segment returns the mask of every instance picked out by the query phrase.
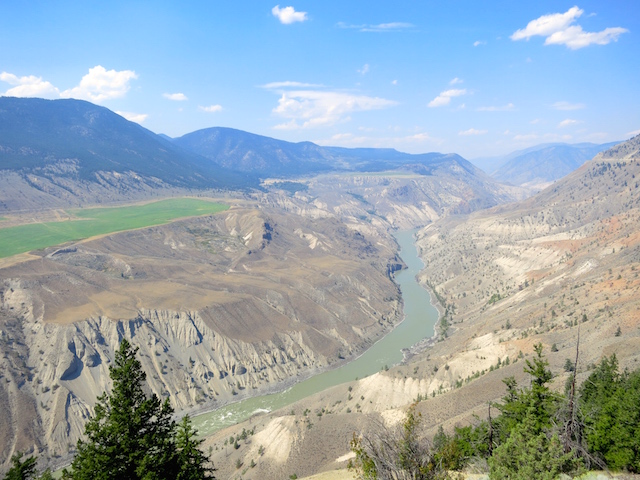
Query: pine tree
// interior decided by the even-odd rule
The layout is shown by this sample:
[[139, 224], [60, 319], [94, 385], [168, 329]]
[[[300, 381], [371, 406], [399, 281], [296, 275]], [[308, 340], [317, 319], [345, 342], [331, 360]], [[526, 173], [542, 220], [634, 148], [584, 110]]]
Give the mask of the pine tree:
[[78, 480], [155, 479], [176, 478], [179, 465], [177, 452], [174, 445], [176, 424], [171, 418], [173, 411], [167, 400], [163, 403], [154, 395], [147, 397], [142, 388], [146, 376], [135, 356], [137, 349], [132, 348], [125, 338], [116, 353], [114, 364], [109, 368], [113, 386], [111, 395], [104, 394], [98, 397], [94, 416], [85, 427], [86, 440], [79, 440], [77, 448], [78, 452], [72, 464], [72, 473], [64, 472], [64, 478]]
[[536, 416], [536, 409], [532, 406], [521, 424], [514, 428], [506, 442], [496, 448], [488, 461], [490, 466], [490, 478], [497, 480], [528, 480], [532, 479], [545, 480], [552, 480], [556, 478], [562, 473], [579, 469], [580, 464], [571, 452], [565, 454], [561, 443], [557, 435], [550, 436], [539, 430], [539, 422]]
[[519, 390], [512, 376], [504, 381], [507, 386], [507, 395], [504, 399], [504, 404], [499, 406], [502, 415], [496, 422], [500, 430], [501, 444], [494, 449], [489, 461], [492, 479], [554, 479], [562, 472], [580, 471], [582, 464], [571, 451], [566, 453], [557, 433], [552, 433], [553, 427], [552, 419], [560, 407], [560, 398], [551, 391], [548, 384], [554, 378], [548, 367], [548, 362], [544, 357], [542, 344], [535, 344], [535, 355], [532, 360], [526, 360], [524, 371], [531, 376], [531, 387]]
[[617, 357], [613, 354], [610, 358], [605, 357], [581, 387], [580, 392], [579, 406], [584, 424], [584, 433], [589, 452], [606, 462], [607, 467], [616, 470], [624, 469], [634, 472], [640, 472], [640, 370], [619, 374]]
[[11, 457], [11, 467], [5, 476], [3, 480], [30, 480], [36, 478], [36, 465], [37, 461], [36, 457], [31, 457], [23, 461], [22, 462], [23, 452], [19, 452]]
[[215, 469], [207, 466], [209, 459], [199, 448], [203, 440], [196, 439], [196, 431], [193, 427], [189, 416], [185, 415], [178, 427], [176, 438], [176, 446], [178, 450], [179, 462], [179, 470], [175, 480], [198, 480], [208, 478], [214, 478], [211, 474]]

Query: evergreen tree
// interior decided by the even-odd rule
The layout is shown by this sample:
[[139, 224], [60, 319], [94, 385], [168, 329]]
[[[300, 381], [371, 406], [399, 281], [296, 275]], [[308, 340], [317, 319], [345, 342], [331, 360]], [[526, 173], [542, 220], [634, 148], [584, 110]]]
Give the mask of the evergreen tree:
[[616, 470], [625, 469], [634, 472], [640, 472], [640, 370], [619, 374], [617, 358], [614, 353], [610, 358], [605, 357], [583, 384], [580, 390], [579, 406], [584, 425], [584, 434], [589, 452], [603, 459], [609, 468]]
[[45, 470], [40, 476], [36, 476], [36, 469], [37, 457], [34, 456], [27, 459], [23, 462], [21, 458], [25, 455], [21, 452], [17, 452], [11, 459], [11, 467], [4, 477], [4, 480], [29, 480], [33, 479], [42, 480], [52, 480], [53, 478], [50, 469]]
[[536, 409], [532, 406], [522, 423], [514, 428], [506, 442], [496, 448], [488, 461], [490, 468], [490, 478], [497, 480], [554, 480], [562, 473], [579, 469], [579, 463], [571, 452], [565, 454], [561, 443], [557, 435], [548, 437], [546, 433], [539, 430], [539, 421], [536, 417]]
[[507, 393], [503, 400], [503, 404], [497, 406], [501, 413], [500, 417], [496, 419], [495, 423], [498, 435], [498, 443], [504, 443], [509, 437], [513, 429], [522, 424], [526, 416], [530, 416], [529, 421], [533, 422], [536, 434], [549, 427], [553, 416], [560, 406], [560, 397], [552, 393], [548, 385], [553, 376], [548, 367], [548, 362], [544, 357], [542, 344], [536, 344], [534, 348], [535, 356], [532, 360], [527, 360], [523, 371], [531, 376], [531, 387], [519, 390], [516, 381], [512, 376], [503, 380], [507, 388]]
[[146, 376], [135, 356], [137, 349], [132, 348], [125, 338], [116, 353], [114, 364], [108, 369], [114, 386], [110, 395], [104, 394], [99, 397], [95, 408], [95, 416], [86, 424], [85, 431], [87, 439], [78, 441], [77, 454], [72, 464], [72, 473], [64, 472], [64, 478], [77, 480], [156, 479], [175, 479], [179, 470], [178, 453], [174, 445], [176, 424], [171, 418], [173, 411], [167, 400], [163, 403], [154, 395], [147, 397], [142, 388]]
[[21, 452], [18, 452], [11, 457], [11, 467], [5, 476], [3, 480], [30, 480], [36, 478], [36, 469], [37, 457], [31, 457], [23, 461], [22, 458], [25, 455]]
[[531, 378], [531, 387], [518, 390], [515, 380], [511, 378], [506, 379], [507, 393], [503, 405], [499, 406], [502, 414], [496, 421], [500, 435], [500, 445], [495, 448], [489, 460], [492, 479], [554, 479], [560, 474], [581, 469], [581, 461], [576, 458], [573, 452], [565, 452], [557, 434], [552, 432], [553, 423], [552, 419], [561, 405], [560, 398], [551, 391], [548, 385], [553, 376], [543, 355], [543, 346], [537, 343], [534, 347], [536, 356], [531, 360], [527, 360], [524, 370]]
[[207, 466], [209, 459], [199, 448], [203, 440], [196, 439], [196, 430], [192, 427], [190, 417], [186, 414], [178, 426], [176, 438], [176, 446], [178, 450], [179, 462], [179, 470], [175, 480], [198, 480], [208, 478], [214, 478], [211, 474], [215, 469]]

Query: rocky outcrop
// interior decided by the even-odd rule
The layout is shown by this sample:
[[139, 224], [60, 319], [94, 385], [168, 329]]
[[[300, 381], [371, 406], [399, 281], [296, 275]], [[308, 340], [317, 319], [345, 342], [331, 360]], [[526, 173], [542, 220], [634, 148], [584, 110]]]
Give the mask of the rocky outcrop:
[[[313, 352], [299, 332], [278, 333], [269, 341], [250, 343], [231, 338], [214, 331], [202, 320], [197, 312], [178, 312], [162, 310], [143, 310], [135, 319], [117, 320], [101, 317], [63, 326], [26, 321], [14, 325], [12, 331], [2, 330], [0, 348], [3, 356], [1, 398], [14, 406], [25, 401], [32, 408], [32, 423], [39, 433], [35, 448], [46, 450], [49, 456], [67, 455], [70, 444], [74, 445], [83, 432], [86, 419], [92, 410], [98, 395], [110, 387], [109, 368], [120, 341], [126, 336], [138, 350], [138, 356], [147, 375], [148, 388], [161, 398], [168, 398], [178, 412], [204, 404], [211, 406], [254, 393], [268, 391], [312, 368], [321, 368], [327, 366], [327, 359]], [[13, 445], [5, 444], [2, 449], [6, 456], [21, 446], [18, 432], [13, 433]], [[22, 362], [7, 362], [18, 357]], [[14, 407], [4, 411], [15, 412]], [[24, 422], [17, 423], [24, 429]]]

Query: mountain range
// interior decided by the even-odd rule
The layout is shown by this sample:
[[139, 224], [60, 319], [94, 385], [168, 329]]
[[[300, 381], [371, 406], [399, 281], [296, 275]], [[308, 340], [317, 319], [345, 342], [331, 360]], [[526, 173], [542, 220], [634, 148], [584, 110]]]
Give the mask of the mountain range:
[[172, 140], [180, 147], [203, 156], [223, 167], [243, 172], [254, 173], [263, 176], [292, 176], [333, 171], [357, 171], [362, 172], [387, 170], [401, 167], [427, 175], [433, 168], [445, 163], [456, 163], [468, 172], [474, 171], [475, 167], [457, 154], [428, 153], [415, 155], [401, 152], [394, 149], [323, 147], [310, 142], [293, 143], [253, 134], [238, 130], [220, 127], [214, 127], [196, 131]]
[[[293, 143], [229, 128], [216, 127], [199, 130], [174, 139], [162, 134], [158, 135], [105, 108], [80, 100], [48, 100], [33, 98], [0, 97], [0, 171], [17, 173], [24, 180], [29, 175], [42, 178], [41, 182], [31, 180], [26, 182], [33, 187], [51, 183], [56, 184], [40, 190], [53, 191], [63, 183], [74, 180], [91, 184], [105, 181], [105, 175], [134, 176], [128, 180], [158, 187], [235, 190], [258, 187], [260, 177], [294, 177], [337, 171], [368, 172], [400, 169], [423, 175], [431, 175], [444, 166], [454, 167], [474, 176], [483, 176], [479, 168], [455, 153], [408, 154], [392, 149], [325, 147], [309, 142]], [[499, 182], [538, 188], [569, 174], [596, 154], [615, 144], [545, 144], [499, 157], [478, 159], [474, 162]]]
[[539, 190], [572, 172], [599, 153], [610, 148], [620, 142], [610, 142], [605, 144], [582, 143], [577, 144], [555, 143], [541, 144], [525, 149], [516, 151], [503, 156], [478, 158], [471, 162], [500, 182], [529, 187]]
[[402, 170], [421, 175], [438, 175], [441, 171], [459, 172], [474, 178], [475, 184], [495, 183], [479, 169], [457, 154], [429, 153], [414, 155], [388, 149], [324, 147], [308, 142], [292, 143], [228, 128], [217, 127], [197, 131], [176, 139], [154, 133], [105, 108], [80, 100], [48, 100], [33, 98], [0, 97], [0, 211], [28, 210], [131, 200], [157, 194], [164, 190], [181, 191], [210, 189], [235, 191], [259, 188], [260, 177], [295, 177], [330, 172], [365, 172], [389, 170]]
[[115, 172], [121, 174], [132, 171], [145, 177], [158, 179], [171, 185], [187, 187], [240, 188], [250, 184], [244, 176], [223, 169], [201, 157], [179, 147], [135, 123], [129, 121], [105, 108], [81, 100], [47, 100], [35, 98], [0, 97], [0, 150], [3, 170], [45, 174], [46, 169], [66, 164], [66, 175], [82, 180], [95, 180], [96, 172]]

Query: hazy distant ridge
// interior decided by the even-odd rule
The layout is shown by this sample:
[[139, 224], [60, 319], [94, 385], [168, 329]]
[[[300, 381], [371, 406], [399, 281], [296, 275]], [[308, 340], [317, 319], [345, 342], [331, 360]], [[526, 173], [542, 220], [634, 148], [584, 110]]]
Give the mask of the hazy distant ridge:
[[555, 143], [551, 144], [542, 144], [502, 156], [473, 159], [473, 163], [497, 180], [504, 183], [541, 188], [567, 175], [578, 168], [599, 153], [610, 148], [620, 142], [612, 142], [603, 144], [584, 143], [574, 144]]
[[476, 167], [456, 154], [428, 153], [415, 155], [404, 153], [393, 149], [322, 147], [310, 142], [292, 143], [229, 128], [213, 127], [190, 133], [173, 140], [177, 145], [196, 154], [206, 157], [221, 166], [238, 171], [266, 176], [290, 176], [340, 170], [363, 171], [377, 171], [397, 168], [401, 166], [423, 174], [429, 174], [432, 168], [447, 163], [455, 164], [466, 171], [479, 173]]

